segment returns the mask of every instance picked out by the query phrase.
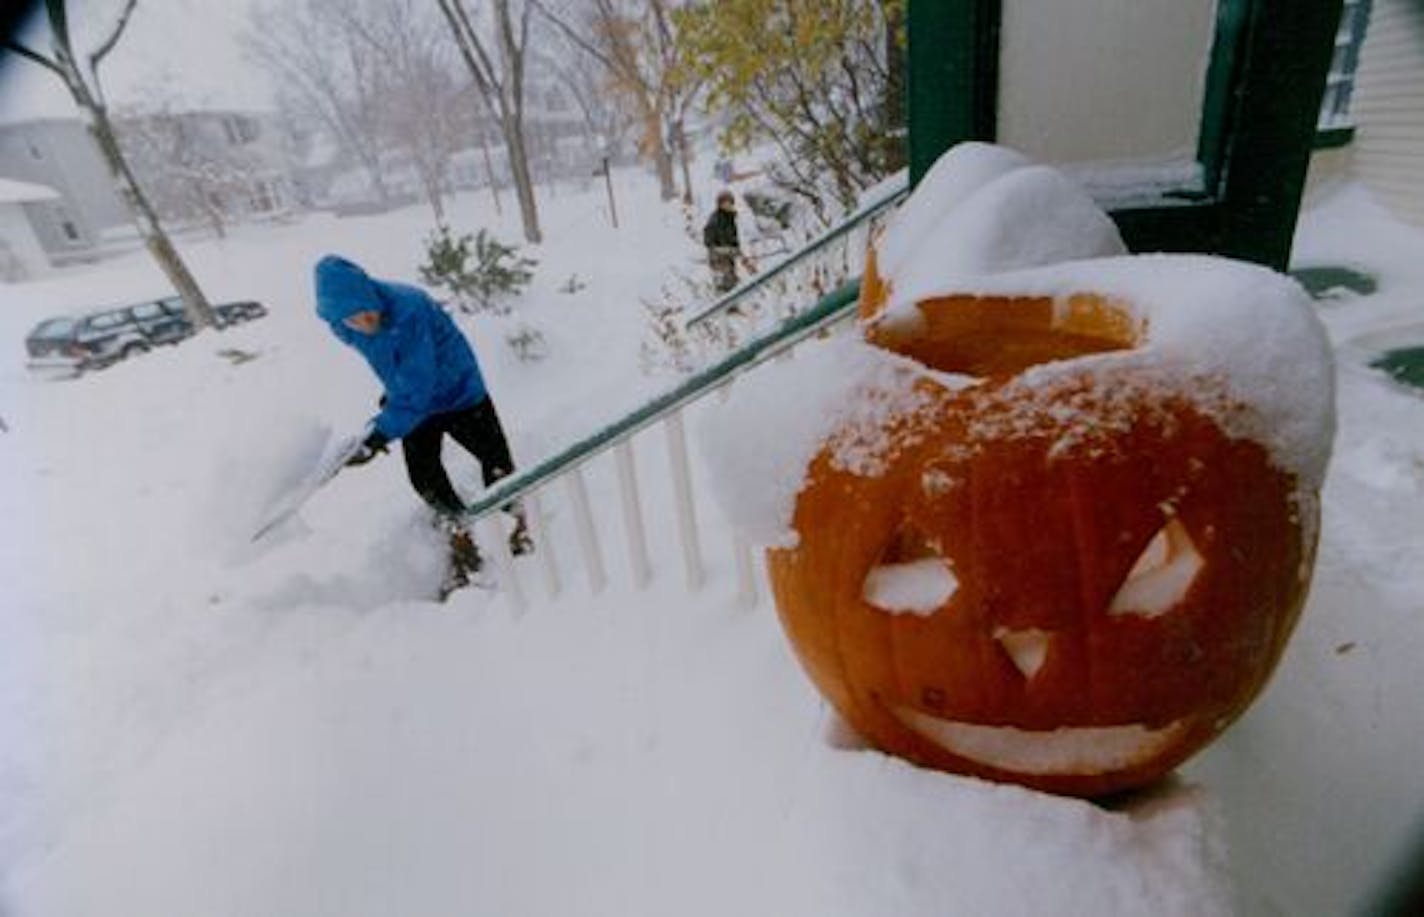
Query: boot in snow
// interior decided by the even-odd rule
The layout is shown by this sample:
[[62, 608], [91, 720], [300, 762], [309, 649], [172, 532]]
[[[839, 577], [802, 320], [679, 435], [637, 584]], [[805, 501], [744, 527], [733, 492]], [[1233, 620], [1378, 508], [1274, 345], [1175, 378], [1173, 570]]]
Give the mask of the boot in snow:
[[483, 565], [481, 555], [468, 530], [457, 522], [447, 522], [441, 526], [448, 533], [449, 555], [446, 573], [440, 589], [440, 601], [444, 601], [455, 591], [471, 584], [482, 585], [477, 576]]
[[509, 545], [512, 556], [520, 556], [530, 553], [534, 550], [534, 542], [528, 530], [526, 518], [521, 510], [513, 513], [516, 523], [509, 537]]

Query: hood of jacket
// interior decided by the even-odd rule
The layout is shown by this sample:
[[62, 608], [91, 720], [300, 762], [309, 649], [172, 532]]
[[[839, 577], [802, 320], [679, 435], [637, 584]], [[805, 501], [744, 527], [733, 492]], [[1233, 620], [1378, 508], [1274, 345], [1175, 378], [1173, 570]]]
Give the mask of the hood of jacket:
[[314, 269], [317, 314], [339, 332], [344, 329], [343, 320], [356, 313], [374, 309], [386, 315], [387, 309], [376, 282], [358, 265], [340, 256], [328, 255], [320, 259]]

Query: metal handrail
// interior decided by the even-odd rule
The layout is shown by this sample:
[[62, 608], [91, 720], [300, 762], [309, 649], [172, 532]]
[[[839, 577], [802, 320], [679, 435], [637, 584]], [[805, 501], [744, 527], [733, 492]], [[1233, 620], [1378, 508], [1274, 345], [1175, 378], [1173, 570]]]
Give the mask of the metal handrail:
[[790, 268], [801, 263], [825, 247], [891, 207], [901, 202], [909, 193], [908, 181], [895, 183], [885, 196], [867, 205], [846, 220], [809, 242], [795, 253], [766, 271], [752, 277], [725, 294], [686, 322], [685, 327], [690, 328], [719, 314], [737, 303]]
[[792, 317], [762, 336], [752, 340], [720, 361], [695, 374], [681, 384], [620, 419], [527, 470], [502, 479], [468, 507], [466, 517], [472, 521], [478, 520], [497, 508], [527, 495], [542, 485], [573, 469], [611, 445], [664, 418], [676, 410], [723, 385], [732, 374], [759, 364], [848, 315], [858, 300], [860, 281], [858, 277], [821, 298], [813, 308]]

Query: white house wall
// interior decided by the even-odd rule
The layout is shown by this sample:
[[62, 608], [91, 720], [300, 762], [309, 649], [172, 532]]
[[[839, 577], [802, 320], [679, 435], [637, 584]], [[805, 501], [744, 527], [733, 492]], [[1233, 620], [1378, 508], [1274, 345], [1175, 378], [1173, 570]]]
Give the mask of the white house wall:
[[[1003, 0], [999, 71], [998, 140], [1041, 161], [1063, 164], [1134, 161], [1157, 162], [1195, 158], [1207, 70], [1215, 24], [1216, 0], [1025, 0]], [[1141, 36], [1172, 36], [1171, 41], [1143, 41]]]
[[[47, 252], [56, 257], [93, 252], [106, 230], [131, 224], [131, 216], [117, 194], [112, 177], [82, 123], [76, 118], [34, 120], [0, 125], [0, 175], [24, 181], [42, 184], [59, 192], [63, 200], [30, 206], [29, 212], [35, 221], [34, 230]], [[65, 229], [68, 222], [72, 232]]]
[[1350, 172], [1399, 218], [1424, 227], [1424, 3], [1419, 0], [1375, 0], [1361, 55], [1351, 109], [1356, 131], [1350, 154]]
[[21, 204], [17, 202], [0, 202], [0, 282], [12, 283], [33, 279], [45, 273], [48, 268], [48, 262], [39, 241]]

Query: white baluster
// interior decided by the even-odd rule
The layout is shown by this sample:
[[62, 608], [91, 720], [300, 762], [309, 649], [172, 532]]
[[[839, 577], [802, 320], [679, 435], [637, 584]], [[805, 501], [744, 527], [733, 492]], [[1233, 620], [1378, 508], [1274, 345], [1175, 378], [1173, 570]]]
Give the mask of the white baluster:
[[628, 540], [630, 561], [635, 585], [639, 588], [646, 586], [651, 577], [651, 573], [636, 477], [636, 470], [630, 437], [618, 442], [614, 447], [615, 458], [618, 471], [624, 523]]
[[573, 468], [564, 476], [574, 511], [576, 524], [591, 592], [600, 593], [606, 585], [607, 579], [600, 547], [593, 521], [587, 489], [580, 468]]
[[562, 586], [558, 567], [556, 551], [546, 517], [539, 491], [534, 491], [523, 500], [535, 546], [535, 552], [539, 557], [544, 576], [547, 594], [551, 600], [560, 595]]
[[689, 590], [696, 591], [703, 585], [705, 578], [697, 527], [682, 412], [680, 408], [673, 411], [666, 417], [664, 426], [667, 434], [669, 457], [687, 585]]
[[755, 606], [758, 600], [758, 592], [756, 582], [756, 573], [754, 557], [750, 545], [740, 538], [734, 538], [733, 551], [737, 571], [738, 587], [737, 600], [740, 605], [749, 608]]
[[524, 591], [514, 564], [508, 541], [509, 534], [504, 525], [505, 514], [501, 511], [491, 513], [478, 520], [486, 550], [492, 551], [502, 585], [510, 596], [513, 610], [516, 616], [522, 616], [528, 609], [527, 597]]

